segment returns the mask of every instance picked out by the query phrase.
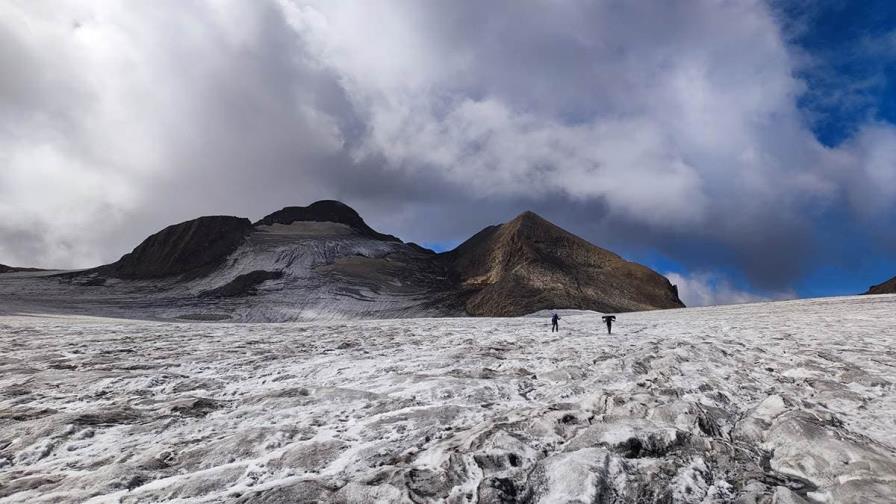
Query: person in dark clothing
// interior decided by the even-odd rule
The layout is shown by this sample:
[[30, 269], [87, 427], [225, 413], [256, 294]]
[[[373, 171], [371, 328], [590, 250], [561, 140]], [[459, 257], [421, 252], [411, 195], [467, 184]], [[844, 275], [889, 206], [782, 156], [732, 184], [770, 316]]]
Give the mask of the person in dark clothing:
[[551, 332], [555, 332], [555, 331], [559, 332], [559, 327], [558, 322], [560, 318], [556, 313], [554, 313], [551, 320], [552, 324], [552, 328]]
[[611, 330], [613, 321], [615, 321], [616, 317], [611, 315], [607, 315], [609, 316], [603, 316], [602, 318], [606, 324], [607, 326], [608, 334], [611, 334]]

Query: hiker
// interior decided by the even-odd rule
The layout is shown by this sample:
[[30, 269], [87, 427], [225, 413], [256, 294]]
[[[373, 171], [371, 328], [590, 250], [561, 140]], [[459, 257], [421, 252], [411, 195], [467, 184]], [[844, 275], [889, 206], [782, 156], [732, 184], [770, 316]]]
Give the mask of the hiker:
[[608, 315], [602, 317], [607, 326], [608, 335], [609, 334], [611, 334], [611, 330], [613, 321], [615, 321], [616, 317], [612, 315]]
[[551, 332], [555, 332], [555, 331], [559, 332], [559, 327], [558, 322], [560, 318], [558, 314], [554, 313], [551, 320], [552, 324], [552, 328]]

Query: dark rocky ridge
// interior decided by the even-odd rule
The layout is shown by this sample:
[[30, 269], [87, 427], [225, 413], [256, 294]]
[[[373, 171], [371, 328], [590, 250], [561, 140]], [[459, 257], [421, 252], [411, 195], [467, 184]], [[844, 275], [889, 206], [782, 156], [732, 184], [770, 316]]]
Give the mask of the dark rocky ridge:
[[394, 236], [380, 233], [369, 227], [355, 210], [341, 202], [332, 200], [322, 200], [305, 207], [298, 206], [286, 207], [263, 218], [254, 224], [257, 226], [279, 224], [287, 225], [297, 222], [330, 222], [344, 224], [362, 234], [379, 240], [400, 242], [401, 240]]
[[470, 315], [516, 316], [544, 309], [569, 308], [612, 312], [631, 311], [658, 308], [680, 308], [685, 306], [678, 297], [677, 289], [664, 277], [641, 265], [627, 261], [616, 255], [562, 229], [531, 212], [526, 212], [506, 224], [487, 227], [446, 255], [458, 282], [466, 289], [473, 292], [466, 303], [466, 310]]
[[871, 286], [864, 294], [868, 295], [883, 294], [896, 294], [896, 276], [882, 283]]
[[116, 262], [93, 270], [98, 273], [124, 279], [149, 279], [188, 274], [195, 277], [211, 271], [239, 247], [254, 228], [248, 219], [229, 216], [206, 216], [167, 227], [146, 239], [132, 251]]
[[46, 271], [38, 268], [34, 268], [14, 267], [0, 264], [0, 274], [6, 273], [21, 272], [29, 272]]

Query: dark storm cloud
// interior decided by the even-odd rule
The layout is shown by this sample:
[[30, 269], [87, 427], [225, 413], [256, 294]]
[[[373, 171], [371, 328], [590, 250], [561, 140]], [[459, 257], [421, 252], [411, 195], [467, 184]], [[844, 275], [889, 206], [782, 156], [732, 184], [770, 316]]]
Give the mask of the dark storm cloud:
[[[783, 291], [805, 271], [807, 254], [823, 255], [814, 242], [818, 214], [833, 208], [865, 216], [888, 209], [896, 186], [890, 158], [896, 136], [889, 124], [867, 124], [837, 150], [818, 144], [796, 104], [806, 85], [793, 76], [793, 53], [765, 4], [757, 2], [668, 2], [661, 5], [632, 2], [298, 2], [273, 0], [254, 2], [27, 2], [0, 6], [0, 164], [0, 222], [3, 230], [0, 262], [71, 267], [112, 260], [160, 227], [204, 214], [238, 214], [254, 219], [283, 206], [336, 197], [354, 206], [377, 228], [419, 242], [454, 242], [530, 208], [601, 245], [620, 250], [654, 249], [695, 270], [718, 268], [741, 270], [755, 286]], [[15, 237], [39, 235], [42, 245]]]

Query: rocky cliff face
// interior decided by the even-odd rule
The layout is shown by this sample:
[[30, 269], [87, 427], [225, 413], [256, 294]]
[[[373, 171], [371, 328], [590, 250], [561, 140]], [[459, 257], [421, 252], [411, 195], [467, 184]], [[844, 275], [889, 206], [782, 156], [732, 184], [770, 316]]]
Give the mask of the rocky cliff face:
[[380, 233], [370, 228], [355, 210], [341, 202], [332, 200], [322, 200], [305, 207], [297, 206], [284, 208], [267, 216], [255, 223], [255, 226], [279, 224], [287, 225], [297, 222], [329, 222], [347, 225], [360, 234], [383, 241], [402, 241], [394, 236]]
[[871, 286], [868, 291], [864, 293], [869, 295], [874, 294], [896, 294], [896, 276], [882, 283]]
[[217, 267], [242, 244], [246, 237], [253, 229], [249, 219], [227, 216], [207, 216], [170, 226], [146, 239], [130, 253], [126, 254], [118, 262], [99, 268], [102, 274], [124, 279], [149, 279], [188, 274], [198, 276], [209, 273]]
[[684, 307], [677, 294], [677, 289], [664, 277], [641, 265], [626, 261], [617, 255], [594, 245], [560, 228], [531, 212], [526, 212], [506, 224], [486, 228], [446, 255], [457, 280], [465, 291], [472, 292], [465, 304], [466, 311], [471, 315], [516, 316], [544, 309], [572, 308], [611, 312]]

